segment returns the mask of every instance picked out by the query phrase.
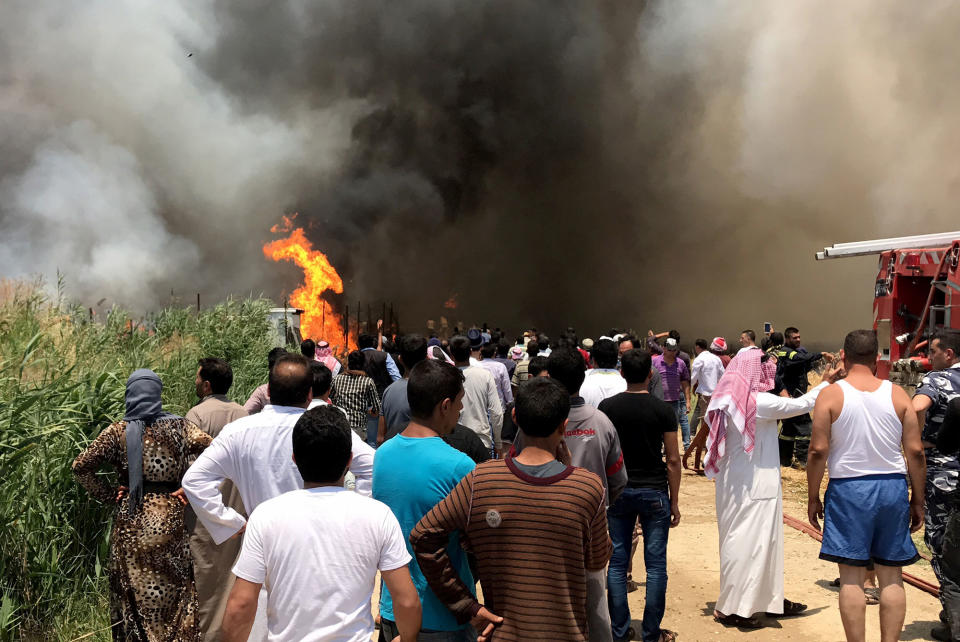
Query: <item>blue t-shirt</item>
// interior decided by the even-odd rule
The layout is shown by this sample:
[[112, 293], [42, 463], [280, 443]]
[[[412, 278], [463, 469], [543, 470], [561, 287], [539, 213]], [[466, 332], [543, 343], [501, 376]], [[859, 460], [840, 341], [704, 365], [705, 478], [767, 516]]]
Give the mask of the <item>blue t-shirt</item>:
[[[450, 493], [459, 482], [474, 469], [475, 464], [468, 456], [454, 449], [439, 438], [410, 438], [398, 435], [380, 446], [376, 451], [373, 469], [373, 497], [390, 507], [400, 524], [408, 551], [413, 559], [409, 565], [410, 574], [422, 602], [422, 628], [437, 631], [456, 631], [468, 625], [458, 625], [455, 617], [437, 598], [428, 585], [418, 566], [409, 538], [413, 529], [423, 516]], [[452, 533], [446, 550], [459, 576], [474, 594], [474, 582], [465, 553], [459, 544], [459, 533]], [[384, 584], [380, 602], [381, 616], [395, 622], [391, 595]]]

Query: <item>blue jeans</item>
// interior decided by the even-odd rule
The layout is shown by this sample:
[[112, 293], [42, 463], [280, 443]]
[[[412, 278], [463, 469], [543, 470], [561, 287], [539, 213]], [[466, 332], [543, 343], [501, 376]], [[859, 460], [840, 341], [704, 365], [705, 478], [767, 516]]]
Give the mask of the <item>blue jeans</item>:
[[675, 401], [665, 402], [672, 406], [676, 414], [681, 429], [684, 451], [689, 447], [691, 440], [691, 434], [685, 398]]
[[364, 441], [373, 448], [377, 449], [377, 435], [379, 424], [379, 417], [371, 417], [367, 414], [366, 421], [366, 437]]
[[643, 548], [646, 571], [646, 594], [642, 625], [642, 640], [652, 642], [659, 640], [661, 631], [660, 626], [665, 610], [665, 599], [667, 584], [666, 552], [670, 522], [670, 503], [667, 491], [650, 488], [631, 488], [627, 487], [608, 511], [608, 525], [613, 548], [608, 571], [608, 599], [614, 640], [626, 639], [631, 619], [627, 597], [626, 573], [629, 562], [633, 530], [638, 518], [643, 532]]

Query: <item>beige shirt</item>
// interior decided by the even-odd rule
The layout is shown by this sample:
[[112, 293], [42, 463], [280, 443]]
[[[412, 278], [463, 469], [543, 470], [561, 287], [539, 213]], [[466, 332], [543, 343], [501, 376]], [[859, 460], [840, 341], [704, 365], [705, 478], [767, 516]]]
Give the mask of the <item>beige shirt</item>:
[[[219, 435], [224, 426], [240, 418], [249, 415], [243, 406], [231, 401], [224, 395], [215, 394], [205, 397], [196, 405], [188, 411], [185, 418], [195, 424], [206, 433], [215, 438]], [[221, 487], [225, 503], [242, 515], [246, 515], [240, 495], [231, 481], [226, 480]], [[192, 532], [196, 526], [196, 516], [192, 509], [187, 511], [185, 518], [188, 531]]]
[[248, 412], [240, 405], [231, 401], [224, 395], [210, 395], [201, 400], [198, 404], [189, 410], [185, 418], [192, 422], [212, 437], [216, 437], [225, 425], [241, 417], [247, 416]]

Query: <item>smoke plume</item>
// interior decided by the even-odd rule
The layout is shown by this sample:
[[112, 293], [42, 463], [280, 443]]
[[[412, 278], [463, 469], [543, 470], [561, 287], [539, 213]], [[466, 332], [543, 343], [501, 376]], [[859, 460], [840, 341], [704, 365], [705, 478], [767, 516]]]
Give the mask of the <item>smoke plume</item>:
[[450, 320], [557, 329], [571, 324], [594, 335], [612, 325], [680, 329], [682, 333], [726, 334], [767, 320], [834, 341], [843, 330], [869, 324], [875, 258], [814, 264], [812, 251], [832, 242], [950, 230], [960, 168], [952, 156], [960, 130], [960, 89], [951, 72], [954, 35], [960, 27], [960, 6], [950, 2], [809, 1], [758, 4], [716, 0], [633, 3], [372, 1], [93, 3], [10, 0], [0, 13], [0, 275], [64, 272], [71, 292], [85, 302], [105, 298], [144, 310], [165, 303], [170, 291], [216, 299], [228, 293], [264, 292], [275, 298], [297, 285], [297, 270], [265, 261], [260, 249], [282, 214], [297, 211], [311, 238], [341, 270], [349, 300], [395, 300], [407, 328], [439, 316], [452, 293], [460, 304]]

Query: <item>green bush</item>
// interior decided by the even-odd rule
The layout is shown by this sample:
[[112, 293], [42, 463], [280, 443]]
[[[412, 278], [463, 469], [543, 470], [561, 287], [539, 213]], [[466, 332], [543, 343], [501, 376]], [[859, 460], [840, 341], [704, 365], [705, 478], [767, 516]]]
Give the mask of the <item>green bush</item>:
[[[0, 639], [69, 639], [108, 627], [106, 577], [111, 508], [92, 499], [73, 479], [69, 464], [104, 427], [123, 417], [124, 382], [131, 371], [142, 366], [154, 369], [164, 381], [164, 409], [182, 415], [195, 402], [194, 381], [198, 357], [213, 356], [228, 359], [234, 368], [235, 382], [230, 396], [242, 402], [266, 377], [266, 354], [272, 346], [266, 314], [271, 302], [262, 299], [230, 300], [198, 313], [191, 309], [169, 308], [138, 322], [118, 307], [110, 311], [103, 322], [92, 322], [86, 310], [47, 299], [39, 285], [11, 287], [8, 283], [0, 304]], [[110, 639], [106, 629], [90, 639]]]

